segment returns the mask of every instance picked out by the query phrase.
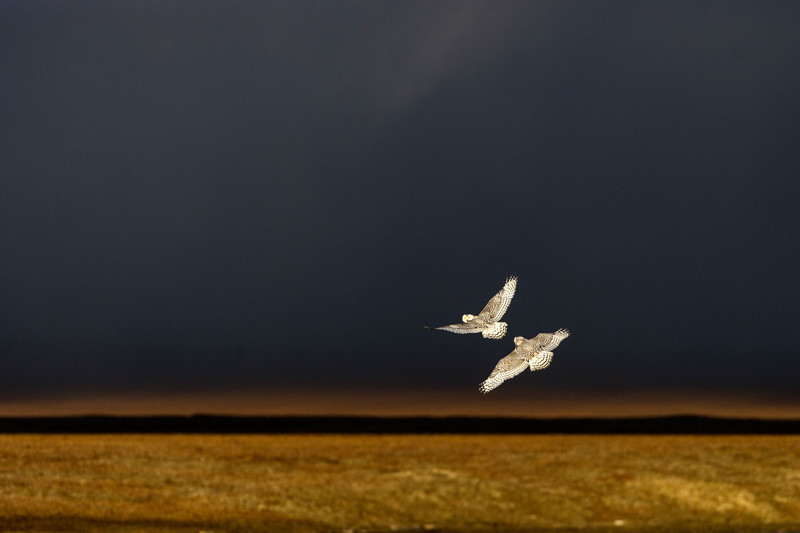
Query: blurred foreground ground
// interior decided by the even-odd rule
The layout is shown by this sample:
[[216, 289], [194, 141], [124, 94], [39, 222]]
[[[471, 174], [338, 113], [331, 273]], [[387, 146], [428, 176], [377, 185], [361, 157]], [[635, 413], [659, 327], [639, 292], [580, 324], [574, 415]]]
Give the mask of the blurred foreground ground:
[[800, 531], [800, 436], [621, 436], [565, 435], [561, 436], [455, 435], [268, 435], [0, 435], [0, 530], [7, 531], [222, 532], [227, 531], [309, 532], [326, 531], [571, 531]]

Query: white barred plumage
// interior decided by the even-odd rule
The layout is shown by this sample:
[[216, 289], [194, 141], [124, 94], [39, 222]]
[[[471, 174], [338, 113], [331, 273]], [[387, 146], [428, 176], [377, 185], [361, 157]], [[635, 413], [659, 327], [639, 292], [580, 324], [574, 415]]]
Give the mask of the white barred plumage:
[[513, 352], [499, 361], [490, 375], [479, 387], [481, 392], [486, 393], [497, 387], [504, 381], [517, 375], [529, 367], [531, 371], [546, 369], [550, 364], [554, 355], [552, 351], [559, 345], [561, 341], [571, 335], [567, 329], [560, 329], [553, 333], [541, 333], [529, 340], [522, 337], [515, 337], [514, 342], [516, 346]]
[[463, 323], [436, 327], [423, 326], [427, 329], [434, 329], [447, 331], [460, 334], [481, 333], [484, 338], [497, 339], [503, 338], [507, 331], [507, 323], [499, 321], [507, 310], [515, 293], [517, 282], [517, 277], [512, 276], [507, 279], [503, 288], [492, 298], [478, 315], [466, 314], [462, 317]]

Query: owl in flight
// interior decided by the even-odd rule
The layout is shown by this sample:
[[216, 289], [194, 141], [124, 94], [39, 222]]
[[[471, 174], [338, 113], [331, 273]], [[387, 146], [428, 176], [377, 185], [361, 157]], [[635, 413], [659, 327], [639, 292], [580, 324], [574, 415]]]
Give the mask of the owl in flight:
[[481, 392], [486, 393], [498, 387], [502, 382], [515, 376], [528, 368], [532, 371], [546, 369], [550, 364], [554, 355], [552, 351], [559, 345], [561, 341], [571, 335], [567, 329], [560, 329], [553, 333], [541, 333], [531, 339], [526, 339], [522, 337], [515, 337], [514, 342], [516, 346], [513, 352], [499, 361], [490, 375], [479, 387]]
[[517, 282], [517, 278], [513, 276], [507, 279], [504, 286], [497, 294], [493, 296], [484, 308], [478, 315], [466, 314], [462, 317], [463, 323], [435, 327], [423, 326], [427, 329], [434, 329], [447, 331], [460, 334], [481, 333], [484, 338], [499, 339], [505, 336], [507, 329], [507, 323], [499, 321], [507, 310], [515, 293]]

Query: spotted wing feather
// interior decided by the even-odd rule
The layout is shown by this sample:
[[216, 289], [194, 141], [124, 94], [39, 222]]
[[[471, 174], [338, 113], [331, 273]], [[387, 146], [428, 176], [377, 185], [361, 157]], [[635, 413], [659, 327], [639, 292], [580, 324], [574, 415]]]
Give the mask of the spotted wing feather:
[[554, 355], [552, 351], [542, 351], [537, 353], [534, 357], [530, 358], [528, 362], [531, 371], [536, 371], [546, 369], [550, 364], [552, 360]]
[[515, 351], [500, 360], [488, 378], [481, 384], [479, 388], [481, 392], [486, 393], [496, 388], [503, 382], [519, 374], [529, 367], [529, 365], [525, 358], [515, 350]]
[[513, 276], [507, 279], [504, 286], [497, 294], [493, 296], [484, 308], [479, 315], [487, 319], [487, 321], [493, 321], [501, 319], [507, 310], [515, 293], [517, 282], [517, 278]]
[[532, 341], [540, 346], [542, 350], [551, 351], [557, 347], [563, 339], [567, 338], [570, 334], [568, 330], [564, 329], [560, 329], [553, 333], [541, 333], [532, 339]]
[[483, 331], [484, 326], [471, 323], [459, 323], [455, 324], [438, 327], [433, 327], [425, 326], [426, 329], [431, 329], [442, 330], [459, 334], [466, 334], [479, 333]]

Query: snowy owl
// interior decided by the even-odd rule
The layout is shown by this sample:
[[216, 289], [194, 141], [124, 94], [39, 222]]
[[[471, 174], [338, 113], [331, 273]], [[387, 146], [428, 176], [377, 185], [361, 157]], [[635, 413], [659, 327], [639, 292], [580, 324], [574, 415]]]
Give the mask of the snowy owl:
[[567, 329], [560, 329], [553, 333], [541, 333], [529, 340], [522, 337], [515, 337], [514, 342], [516, 346], [513, 352], [499, 361], [490, 375], [479, 387], [481, 392], [486, 393], [499, 386], [502, 382], [515, 376], [528, 368], [532, 371], [545, 369], [549, 366], [554, 355], [552, 351], [559, 345], [561, 341], [571, 335]]
[[427, 329], [437, 329], [462, 334], [481, 333], [484, 338], [499, 339], [505, 336], [507, 329], [507, 323], [499, 321], [507, 310], [515, 293], [517, 282], [517, 278], [513, 276], [507, 279], [503, 288], [492, 298], [478, 315], [467, 314], [463, 315], [461, 323], [437, 327], [423, 326]]

